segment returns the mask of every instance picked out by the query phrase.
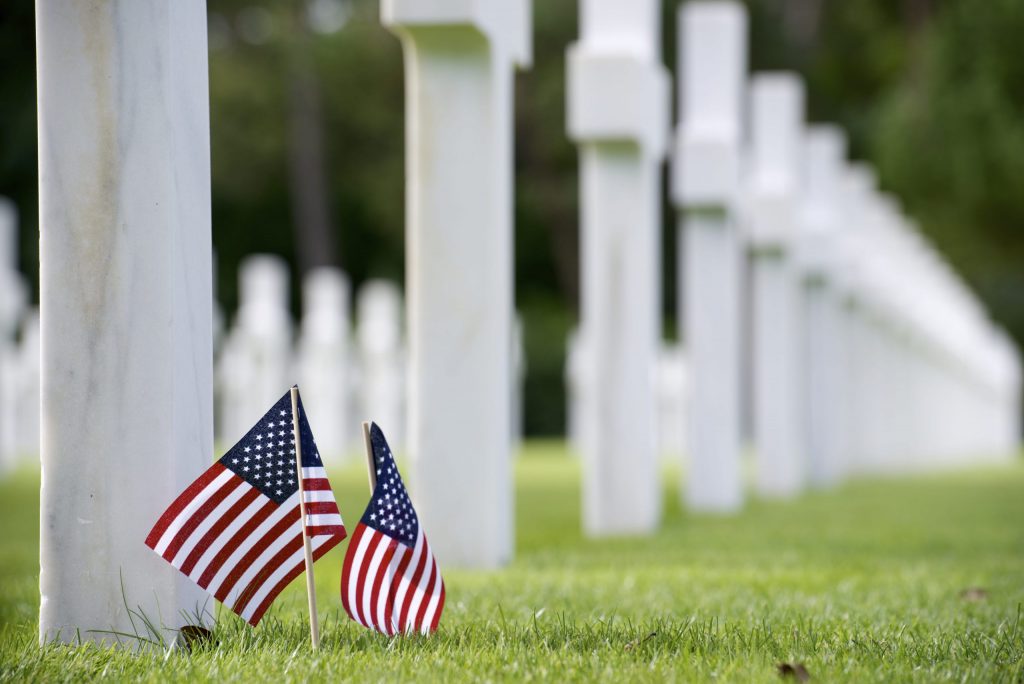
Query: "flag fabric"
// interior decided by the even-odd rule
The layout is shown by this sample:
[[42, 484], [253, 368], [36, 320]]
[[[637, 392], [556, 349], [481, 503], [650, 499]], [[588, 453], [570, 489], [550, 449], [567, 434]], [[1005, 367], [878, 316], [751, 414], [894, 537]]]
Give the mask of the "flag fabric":
[[341, 595], [344, 608], [352, 619], [364, 626], [389, 635], [417, 632], [426, 634], [436, 630], [445, 603], [445, 589], [439, 566], [431, 550], [383, 434], [374, 423], [370, 428], [376, 483], [371, 500], [354, 532], [346, 553], [341, 581]]
[[[146, 545], [255, 627], [278, 594], [305, 569], [304, 552], [290, 392], [285, 394], [233, 448], [190, 485], [166, 510], [146, 538]], [[345, 538], [346, 532], [300, 399], [298, 403], [302, 459], [302, 480], [306, 512], [305, 523], [315, 561]]]

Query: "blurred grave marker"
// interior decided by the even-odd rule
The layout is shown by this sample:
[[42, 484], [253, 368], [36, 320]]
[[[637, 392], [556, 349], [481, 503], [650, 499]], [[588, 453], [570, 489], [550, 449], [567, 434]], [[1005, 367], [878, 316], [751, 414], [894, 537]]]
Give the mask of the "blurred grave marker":
[[589, 349], [581, 359], [594, 367], [582, 370], [589, 381], [583, 385], [591, 393], [578, 408], [591, 414], [581, 417], [583, 460], [583, 526], [592, 535], [653, 532], [659, 522], [661, 508], [657, 472], [657, 418], [655, 378], [660, 340], [659, 247], [661, 163], [666, 147], [669, 88], [667, 71], [660, 62], [659, 5], [651, 0], [623, 3], [612, 0], [586, 0], [580, 4], [581, 39], [569, 48], [567, 108], [569, 135], [580, 147], [581, 229], [581, 334]]
[[350, 289], [348, 278], [339, 268], [319, 267], [306, 274], [303, 280], [303, 312], [296, 356], [296, 374], [305, 397], [312, 423], [318, 426], [317, 443], [321, 455], [327, 459], [339, 459], [354, 445], [357, 435], [352, 426], [359, 423], [351, 406], [353, 354], [350, 349], [350, 320], [349, 311]]
[[736, 212], [739, 183], [739, 150], [742, 128], [744, 92], [747, 70], [747, 15], [742, 3], [725, 1], [721, 2], [688, 2], [679, 9], [679, 120], [673, 164], [672, 194], [679, 216], [680, 320], [682, 324], [682, 339], [690, 359], [688, 452], [690, 457], [685, 502], [694, 511], [735, 512], [743, 503], [740, 468], [740, 322], [741, 300], [740, 275], [742, 250]]
[[751, 149], [745, 188], [745, 208], [753, 281], [753, 344], [754, 424], [758, 491], [762, 496], [789, 497], [801, 491], [806, 477], [802, 433], [800, 366], [804, 354], [800, 332], [800, 278], [791, 253], [798, 228], [798, 201], [802, 180], [800, 170], [804, 109], [804, 88], [799, 76], [790, 72], [755, 74], [750, 85], [751, 125]]
[[364, 282], [357, 299], [357, 335], [360, 373], [359, 394], [361, 415], [383, 426], [395, 425], [388, 432], [390, 443], [396, 451], [403, 450], [405, 430], [406, 365], [402, 331], [402, 297], [398, 286], [390, 281], [377, 279]]

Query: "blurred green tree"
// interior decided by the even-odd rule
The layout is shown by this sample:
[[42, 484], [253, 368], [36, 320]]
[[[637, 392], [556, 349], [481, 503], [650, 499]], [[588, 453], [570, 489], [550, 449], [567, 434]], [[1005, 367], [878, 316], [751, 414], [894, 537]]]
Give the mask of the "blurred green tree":
[[[1020, 341], [1024, 339], [1024, 194], [1017, 187], [1024, 170], [1024, 66], [1017, 43], [1024, 30], [1024, 4], [1019, 0], [856, 0], [746, 0], [751, 12], [751, 64], [753, 69], [797, 69], [807, 77], [810, 119], [840, 123], [849, 131], [853, 155], [876, 162], [883, 187], [897, 193], [951, 262], [964, 273], [993, 313]], [[247, 254], [263, 251], [284, 255], [294, 266], [293, 301], [297, 311], [299, 270], [324, 263], [340, 264], [357, 286], [371, 276], [402, 280], [404, 268], [404, 133], [402, 56], [398, 40], [378, 23], [378, 0], [209, 0], [213, 224], [218, 261], [218, 296], [229, 313], [237, 303], [237, 263]], [[557, 434], [564, 425], [563, 367], [566, 335], [577, 317], [579, 279], [576, 150], [565, 135], [565, 49], [577, 36], [577, 3], [534, 1], [534, 65], [516, 81], [516, 298], [524, 324], [528, 368], [525, 423], [528, 434]], [[14, 198], [21, 212], [21, 264], [34, 282], [38, 270], [33, 3], [29, 0], [8, 0], [0, 5], [0, 193]], [[663, 237], [663, 307], [667, 330], [673, 329], [675, 312], [675, 216], [666, 204]], [[674, 71], [677, 2], [663, 0], [663, 50], [666, 64]]]

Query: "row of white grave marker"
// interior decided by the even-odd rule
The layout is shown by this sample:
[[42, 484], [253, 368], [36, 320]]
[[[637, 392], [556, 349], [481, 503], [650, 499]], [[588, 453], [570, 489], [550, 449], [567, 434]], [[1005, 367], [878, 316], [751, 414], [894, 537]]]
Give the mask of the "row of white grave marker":
[[296, 342], [290, 307], [288, 269], [283, 259], [265, 254], [243, 259], [239, 275], [239, 305], [232, 328], [223, 338], [216, 369], [218, 398], [217, 439], [226, 446], [242, 435], [256, 414], [291, 382], [299, 382], [307, 399], [311, 419], [317, 427], [318, 446], [325, 459], [334, 460], [356, 452], [361, 435], [357, 429], [360, 416], [372, 416], [383, 425], [394, 425], [392, 442], [401, 450], [405, 405], [405, 355], [402, 336], [402, 303], [399, 288], [389, 281], [375, 280], [365, 283], [356, 300], [356, 335], [352, 335], [349, 312], [350, 284], [341, 270], [324, 266], [305, 275], [302, 288], [303, 310]]
[[[663, 452], [672, 448], [672, 428], [687, 430], [686, 502], [692, 510], [728, 512], [742, 506], [743, 399], [749, 395], [756, 491], [764, 497], [789, 497], [812, 485], [830, 485], [851, 474], [899, 472], [1011, 455], [1019, 437], [1021, 374], [1019, 356], [1006, 335], [988, 320], [980, 304], [891, 198], [878, 192], [869, 166], [846, 162], [845, 137], [837, 126], [805, 124], [805, 88], [798, 74], [777, 72], [747, 75], [747, 13], [738, 1], [687, 2], [679, 10], [678, 121], [672, 165], [672, 199], [679, 213], [680, 326], [685, 350], [675, 371], [657, 337], [657, 246], [658, 169], [668, 108], [663, 67], [657, 63], [658, 2], [582, 1], [580, 42], [569, 49], [568, 131], [581, 147], [582, 321], [569, 343], [570, 432], [585, 460], [584, 524], [594, 534], [652, 530], [658, 523], [658, 488], [652, 426], [658, 423]], [[673, 424], [663, 410], [685, 405], [686, 419]]]
[[[206, 9], [202, 0], [112, 0], [100, 6], [37, 4], [42, 367], [41, 639], [108, 640], [134, 629], [129, 610], [174, 629], [209, 600], [140, 543], [158, 513], [213, 460], [213, 331]], [[688, 502], [696, 509], [731, 510], [740, 505], [740, 277], [749, 252], [758, 286], [757, 373], [764, 401], [782, 395], [786, 406], [756, 410], [761, 433], [782, 421], [770, 443], [804, 450], [815, 467], [778, 445], [760, 470], [759, 487], [767, 493], [795, 492], [810, 473], [826, 482], [846, 472], [955, 460], [966, 454], [1006, 451], [1016, 439], [1018, 368], [1015, 354], [950, 270], [860, 173], [834, 162], [843, 200], [820, 201], [837, 187], [797, 184], [791, 171], [808, 137], [797, 120], [794, 137], [774, 140], [774, 131], [800, 115], [799, 84], [790, 77], [757, 78], [752, 146], [746, 148], [746, 18], [739, 3], [684, 4], [680, 17], [680, 122], [675, 140], [672, 188], [680, 219], [683, 322], [690, 390]], [[530, 0], [381, 0], [382, 21], [401, 39], [406, 75], [408, 434], [416, 508], [432, 530], [431, 547], [447, 566], [495, 567], [511, 559], [513, 548], [511, 449], [513, 71], [530, 63]], [[580, 421], [585, 462], [584, 525], [593, 534], [649, 531], [659, 522], [654, 389], [659, 332], [657, 231], [661, 161], [668, 148], [669, 78], [658, 57], [659, 13], [655, 0], [582, 0], [582, 37], [569, 54], [569, 130], [581, 149], [584, 368], [592, 368]], [[265, 262], [245, 272], [238, 324], [225, 340], [224, 393], [241, 393], [242, 377], [282, 391], [272, 360], [288, 342], [279, 268]], [[303, 324], [301, 374], [321, 363], [339, 369], [339, 322], [319, 313], [345, 299], [337, 274], [311, 275]], [[307, 376], [310, 411], [332, 391]], [[769, 314], [786, 318], [789, 337], [775, 334]], [[806, 344], [811, 373], [792, 357]], [[803, 420], [804, 413], [824, 410], [828, 418]]]
[[[261, 408], [274, 399], [274, 388], [295, 380], [303, 389], [311, 419], [316, 426], [319, 452], [329, 462], [360, 454], [362, 434], [356, 428], [362, 417], [372, 417], [381, 425], [392, 425], [390, 442], [399, 453], [403, 453], [407, 386], [402, 294], [397, 284], [383, 279], [368, 280], [360, 289], [356, 301], [355, 329], [353, 334], [349, 311], [350, 287], [347, 276], [339, 268], [321, 267], [304, 276], [302, 288], [302, 315], [296, 336], [290, 310], [288, 265], [280, 257], [255, 254], [242, 260], [239, 272], [239, 305], [230, 331], [223, 335], [215, 366], [217, 401], [216, 432], [219, 443], [226, 446], [238, 438]], [[525, 373], [521, 323], [513, 327], [511, 370], [512, 445], [521, 441], [522, 396]]]

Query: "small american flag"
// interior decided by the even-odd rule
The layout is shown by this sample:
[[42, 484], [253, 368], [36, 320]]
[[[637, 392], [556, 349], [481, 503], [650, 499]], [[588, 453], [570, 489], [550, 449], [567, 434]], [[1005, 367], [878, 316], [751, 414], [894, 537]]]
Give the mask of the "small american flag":
[[[255, 627], [278, 594], [305, 569], [305, 565], [290, 393], [286, 393], [232, 449], [197, 479], [166, 510], [147, 537], [145, 544]], [[316, 560], [344, 539], [346, 532], [300, 400], [298, 404], [302, 457], [302, 478], [306, 510], [306, 529]]]
[[371, 440], [376, 476], [376, 484], [372, 498], [350, 541], [345, 557], [341, 582], [341, 595], [344, 608], [351, 618], [364, 626], [389, 635], [419, 631], [426, 634], [436, 630], [445, 603], [445, 588], [437, 562], [432, 553], [398, 471], [392, 454], [380, 429], [375, 423], [371, 428]]

